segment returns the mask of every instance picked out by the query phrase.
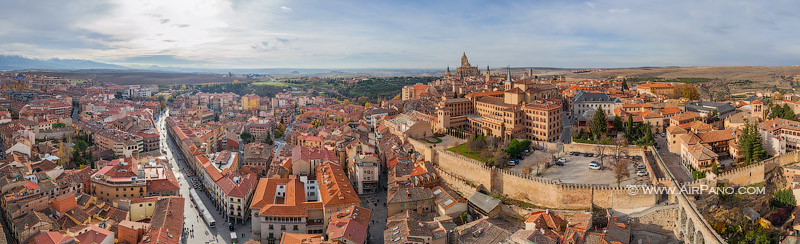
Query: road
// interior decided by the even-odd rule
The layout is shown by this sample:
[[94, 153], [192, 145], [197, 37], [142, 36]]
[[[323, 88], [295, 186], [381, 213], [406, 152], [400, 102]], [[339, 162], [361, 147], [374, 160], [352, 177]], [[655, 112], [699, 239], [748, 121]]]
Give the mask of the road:
[[[186, 171], [193, 172], [185, 162], [176, 143], [167, 135], [165, 118], [168, 118], [168, 109], [164, 115], [160, 116], [157, 121], [157, 128], [161, 137], [161, 146], [166, 152], [165, 154], [173, 169], [175, 175], [179, 182], [181, 188], [180, 193], [182, 197], [186, 198], [184, 210], [184, 227], [195, 232], [186, 232], [184, 238], [184, 243], [232, 243], [230, 239], [230, 232], [228, 229], [228, 221], [217, 211], [212, 202], [206, 194], [200, 194], [204, 191], [198, 189], [198, 194], [202, 200], [205, 206], [216, 220], [216, 227], [210, 228], [204, 221], [195, 207], [189, 196], [189, 192], [192, 187], [190, 181], [195, 178], [192, 176], [187, 176]], [[235, 228], [239, 241], [236, 243], [243, 243], [251, 237], [251, 229], [249, 221], [245, 221], [245, 224], [237, 224]]]
[[[386, 228], [388, 213], [388, 209], [385, 204], [387, 203], [387, 191], [386, 193], [388, 179], [387, 172], [382, 169], [379, 178], [379, 187], [377, 193], [365, 195], [360, 195], [362, 202], [361, 206], [373, 210], [370, 217], [371, 221], [368, 227], [368, 243], [372, 244], [375, 243], [384, 243], [384, 237], [383, 233]], [[377, 145], [375, 140], [375, 136], [374, 132], [369, 134], [370, 141], [373, 145]]]
[[[285, 147], [286, 143], [284, 140], [285, 135], [289, 134], [292, 130], [293, 124], [295, 118], [296, 117], [292, 116], [290, 123], [287, 125], [285, 131], [281, 137], [275, 140], [274, 139], [273, 146], [274, 144], [273, 150], [274, 150], [273, 154], [276, 155]], [[297, 110], [295, 110], [295, 115], [297, 114]]]
[[667, 142], [665, 138], [659, 135], [655, 137], [655, 141], [659, 146], [658, 151], [668, 169], [674, 176], [678, 182], [686, 182], [694, 180], [691, 173], [681, 162], [681, 156], [678, 154], [670, 152], [669, 151]]

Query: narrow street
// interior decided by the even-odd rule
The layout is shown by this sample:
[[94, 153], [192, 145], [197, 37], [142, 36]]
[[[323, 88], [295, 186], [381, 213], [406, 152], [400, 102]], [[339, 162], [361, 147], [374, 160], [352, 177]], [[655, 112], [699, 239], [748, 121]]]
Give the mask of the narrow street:
[[[185, 232], [184, 243], [232, 243], [228, 226], [228, 221], [220, 213], [206, 194], [201, 189], [197, 189], [198, 196], [202, 199], [204, 205], [216, 220], [216, 227], [209, 227], [202, 218], [199, 212], [190, 198], [189, 192], [193, 188], [191, 181], [196, 177], [186, 175], [186, 171], [192, 172], [184, 160], [176, 143], [167, 135], [165, 118], [168, 117], [168, 111], [157, 120], [157, 127], [161, 136], [161, 146], [167, 151], [164, 154], [171, 164], [174, 173], [180, 184], [180, 195], [186, 199], [184, 211], [184, 228], [190, 231]], [[235, 225], [235, 231], [239, 240], [237, 243], [243, 243], [251, 237], [250, 233], [251, 229], [249, 220], [243, 224], [239, 223]]]
[[[387, 191], [386, 193], [388, 177], [387, 172], [381, 170], [379, 178], [379, 187], [377, 192], [373, 194], [363, 195], [360, 196], [362, 202], [361, 206], [372, 210], [370, 223], [368, 227], [368, 243], [384, 243], [384, 238], [383, 231], [386, 229], [388, 213], [387, 202]], [[376, 143], [374, 133], [370, 133], [370, 141], [374, 146]]]

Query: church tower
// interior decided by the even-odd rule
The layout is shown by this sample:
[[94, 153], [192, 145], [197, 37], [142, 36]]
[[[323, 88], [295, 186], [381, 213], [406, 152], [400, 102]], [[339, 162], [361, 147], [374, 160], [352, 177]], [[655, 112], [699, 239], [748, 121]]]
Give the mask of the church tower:
[[438, 122], [436, 125], [436, 131], [440, 132], [444, 132], [449, 126], [450, 128], [450, 123], [451, 111], [447, 107], [442, 104], [441, 103], [438, 110], [437, 108], [437, 114]]
[[507, 69], [507, 78], [505, 82], [504, 83], [504, 88], [505, 90], [509, 90], [513, 88], [513, 82], [511, 76], [510, 69], [510, 65]]
[[449, 68], [449, 66], [448, 64], [446, 71], [444, 75], [445, 78], [449, 78], [453, 75], [452, 74]]
[[469, 67], [470, 65], [468, 61], [468, 59], [465, 53], [465, 51], [462, 55], [461, 60], [461, 67]]
[[488, 83], [490, 81], [491, 75], [490, 69], [488, 65], [487, 64], [487, 69], [485, 75], [485, 82]]

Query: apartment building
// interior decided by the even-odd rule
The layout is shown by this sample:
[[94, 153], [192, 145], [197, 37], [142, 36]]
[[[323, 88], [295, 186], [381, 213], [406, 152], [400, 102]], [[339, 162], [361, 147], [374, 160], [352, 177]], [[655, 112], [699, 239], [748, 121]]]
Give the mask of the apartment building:
[[261, 178], [256, 188], [250, 208], [253, 239], [263, 243], [280, 243], [282, 233], [319, 234], [324, 233], [324, 224], [323, 203], [320, 199], [320, 190], [316, 180], [310, 180], [304, 176], [289, 175], [289, 177], [279, 179]]
[[112, 202], [117, 199], [132, 198], [140, 198], [146, 196], [146, 178], [144, 174], [144, 169], [140, 169], [139, 165], [130, 158], [119, 160], [115, 160], [111, 162], [106, 166], [99, 170], [90, 177], [90, 185], [89, 190], [92, 195], [103, 201]]

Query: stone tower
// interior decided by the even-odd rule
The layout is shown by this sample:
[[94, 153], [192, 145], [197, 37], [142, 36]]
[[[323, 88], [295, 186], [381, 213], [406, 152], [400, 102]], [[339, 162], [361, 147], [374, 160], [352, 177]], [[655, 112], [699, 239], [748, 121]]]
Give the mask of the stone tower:
[[469, 67], [470, 65], [468, 61], [468, 59], [465, 53], [465, 51], [462, 55], [461, 60], [461, 67]]
[[450, 110], [443, 104], [440, 104], [439, 109], [437, 109], [437, 112], [438, 122], [436, 125], [436, 131], [441, 132], [445, 132], [446, 130], [449, 126], [451, 114]]
[[507, 69], [507, 78], [505, 82], [504, 83], [504, 88], [505, 90], [509, 90], [512, 89], [513, 86], [513, 82], [511, 76], [510, 69], [510, 65]]

